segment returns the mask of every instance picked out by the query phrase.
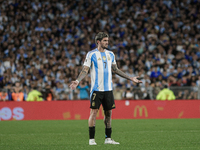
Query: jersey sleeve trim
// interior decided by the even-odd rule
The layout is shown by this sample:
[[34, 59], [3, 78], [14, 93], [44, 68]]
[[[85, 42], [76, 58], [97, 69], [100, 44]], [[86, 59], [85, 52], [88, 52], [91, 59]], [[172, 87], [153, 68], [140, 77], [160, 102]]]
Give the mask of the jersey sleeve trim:
[[113, 52], [109, 52], [112, 59], [112, 64], [116, 64], [115, 56]]

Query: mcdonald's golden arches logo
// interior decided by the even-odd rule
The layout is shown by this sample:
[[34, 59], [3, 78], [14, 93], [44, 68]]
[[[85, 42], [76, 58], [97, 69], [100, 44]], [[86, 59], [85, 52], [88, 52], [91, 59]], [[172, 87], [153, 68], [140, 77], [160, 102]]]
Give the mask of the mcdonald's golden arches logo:
[[134, 112], [134, 117], [137, 117], [137, 113], [139, 110], [139, 116], [142, 117], [143, 115], [143, 111], [146, 118], [147, 116], [148, 118], [148, 112], [146, 106], [144, 105], [141, 106], [137, 105], [136, 107], [135, 105]]

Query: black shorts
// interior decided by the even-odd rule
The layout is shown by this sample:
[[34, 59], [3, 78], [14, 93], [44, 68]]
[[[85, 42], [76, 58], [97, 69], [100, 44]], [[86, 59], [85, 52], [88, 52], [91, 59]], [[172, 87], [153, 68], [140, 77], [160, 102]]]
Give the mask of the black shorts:
[[90, 101], [90, 108], [95, 109], [99, 109], [100, 105], [102, 104], [104, 110], [110, 110], [115, 108], [114, 98], [113, 93], [112, 91], [102, 91], [104, 92], [98, 91], [94, 91], [92, 94]]

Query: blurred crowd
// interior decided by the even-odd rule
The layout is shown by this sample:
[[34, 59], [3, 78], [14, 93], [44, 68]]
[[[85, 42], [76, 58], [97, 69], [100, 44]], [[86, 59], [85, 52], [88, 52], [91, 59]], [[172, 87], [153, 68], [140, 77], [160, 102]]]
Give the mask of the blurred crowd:
[[[109, 49], [115, 53], [118, 67], [131, 76], [139, 76], [144, 83], [137, 85], [116, 75], [113, 75], [113, 84], [115, 96], [120, 99], [155, 99], [155, 96], [149, 91], [162, 89], [165, 84], [171, 87], [190, 87], [194, 88], [200, 86], [200, 0], [107, 0], [103, 1], [99, 0], [70, 0], [66, 1], [48, 0], [2, 0], [0, 3], [0, 82], [1, 91], [0, 96], [4, 95], [4, 99], [19, 101], [24, 100], [26, 101], [30, 92], [35, 90], [42, 94], [41, 99], [48, 100], [62, 100], [89, 99], [90, 81], [90, 74], [81, 83], [77, 89], [73, 91], [69, 88], [70, 81], [76, 79], [81, 69], [86, 53], [96, 47], [94, 37], [98, 32], [103, 31], [109, 33]], [[191, 95], [190, 89], [185, 99], [197, 99], [197, 94]], [[178, 92], [179, 97], [184, 96], [184, 90]], [[142, 96], [137, 96], [137, 90]]]

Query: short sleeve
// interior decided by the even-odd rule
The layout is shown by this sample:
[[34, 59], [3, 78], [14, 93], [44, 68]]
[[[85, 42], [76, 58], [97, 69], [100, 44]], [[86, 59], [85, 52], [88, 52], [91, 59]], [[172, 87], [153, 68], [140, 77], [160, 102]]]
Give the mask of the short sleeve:
[[87, 54], [83, 65], [86, 66], [90, 67], [91, 65], [91, 53], [88, 52]]
[[112, 64], [116, 64], [115, 56], [113, 52], [111, 52], [110, 55], [112, 60]]

